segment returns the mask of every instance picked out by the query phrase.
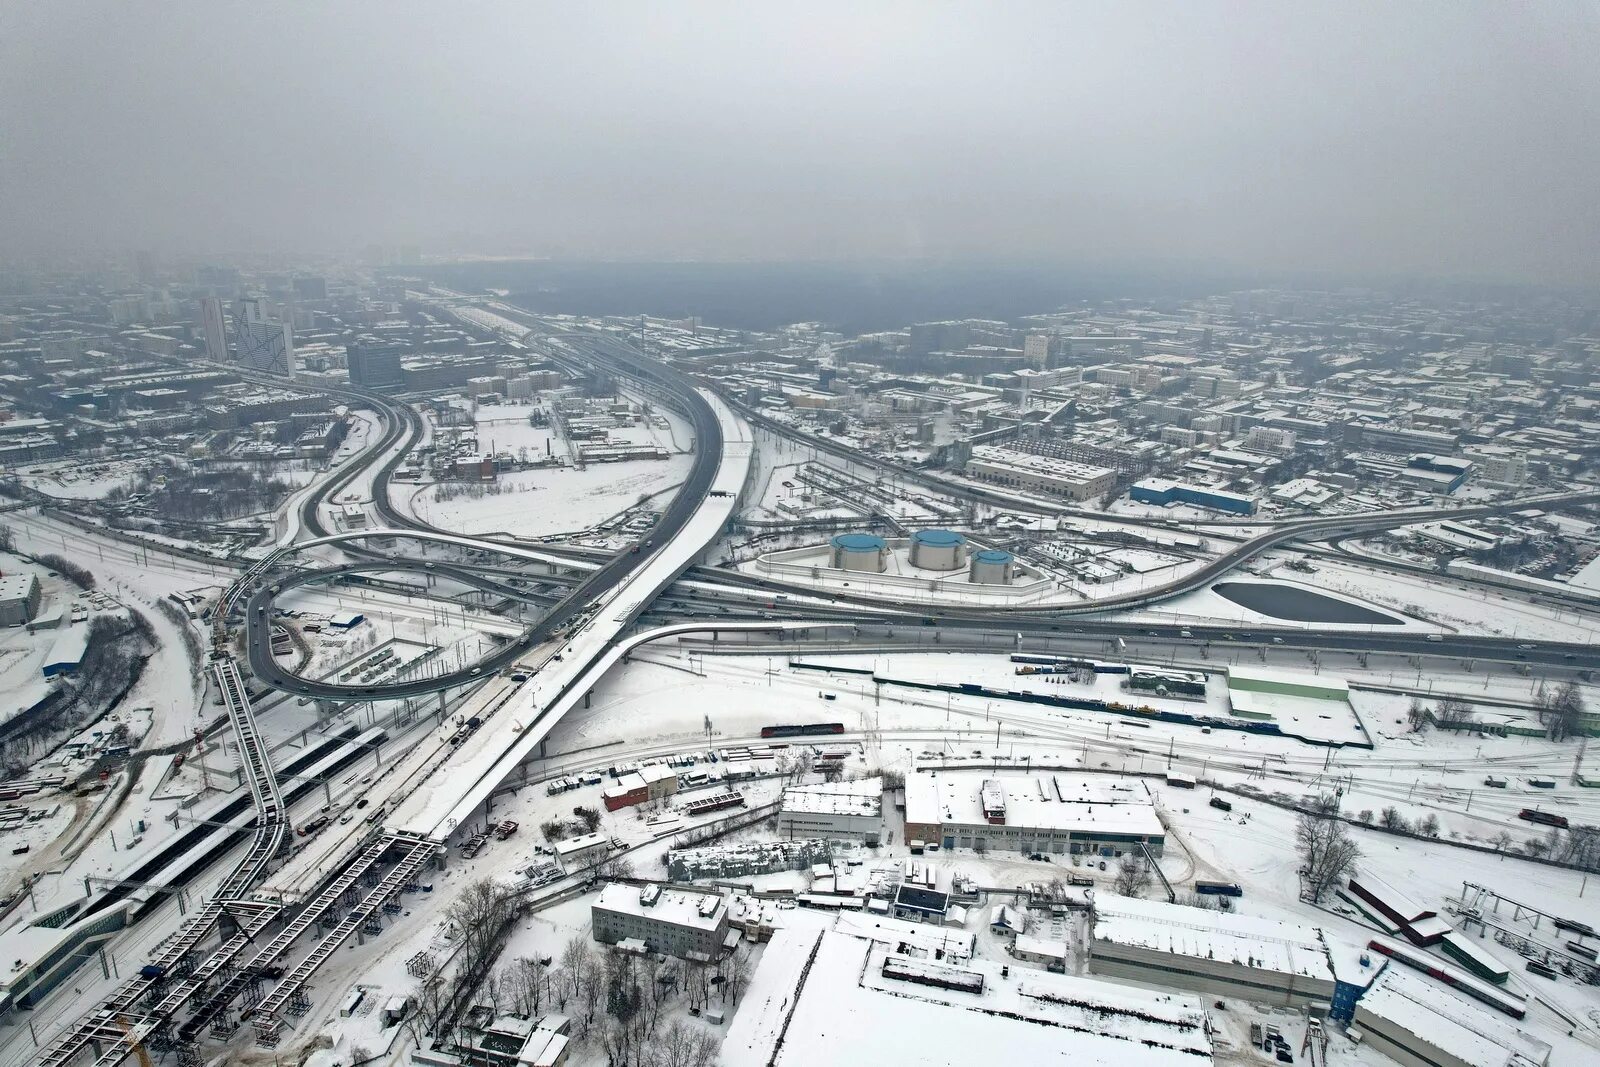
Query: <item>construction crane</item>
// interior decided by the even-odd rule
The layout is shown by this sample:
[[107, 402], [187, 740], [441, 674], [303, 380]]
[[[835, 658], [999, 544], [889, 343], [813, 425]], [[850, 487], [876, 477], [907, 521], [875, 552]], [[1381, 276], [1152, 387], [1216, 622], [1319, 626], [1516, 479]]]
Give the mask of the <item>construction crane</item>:
[[119, 1015], [115, 1017], [117, 1024], [122, 1030], [132, 1053], [136, 1056], [141, 1067], [152, 1067], [152, 1061], [145, 1047], [143, 1040], [135, 1037], [133, 1028], [125, 1016]]

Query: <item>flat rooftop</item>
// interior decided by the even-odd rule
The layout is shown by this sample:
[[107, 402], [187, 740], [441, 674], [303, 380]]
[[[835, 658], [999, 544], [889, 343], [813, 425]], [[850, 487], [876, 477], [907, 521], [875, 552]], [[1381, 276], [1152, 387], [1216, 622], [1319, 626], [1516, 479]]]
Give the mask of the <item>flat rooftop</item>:
[[1108, 895], [1096, 901], [1096, 919], [1092, 935], [1093, 941], [1193, 958], [1231, 963], [1332, 983], [1334, 979], [1328, 952], [1318, 929], [1261, 918], [1133, 898]]
[[869, 778], [855, 781], [793, 787], [783, 791], [782, 811], [816, 814], [880, 817], [882, 810], [882, 778]]
[[1513, 1062], [1513, 1054], [1522, 1056], [1528, 1063], [1542, 1064], [1548, 1061], [1551, 1046], [1522, 1032], [1515, 1023], [1436, 984], [1397, 965], [1389, 965], [1358, 1003], [1358, 1011], [1405, 1033], [1419, 1035], [1422, 1040], [1475, 1067], [1498, 1067]]
[[[640, 887], [623, 883], [609, 883], [593, 905], [594, 909], [648, 918], [684, 927], [692, 927], [707, 931], [714, 931], [727, 912], [725, 900], [720, 895], [662, 889], [651, 904], [642, 903], [647, 896]], [[701, 906], [707, 901], [715, 905], [703, 911]]]
[[1042, 975], [1001, 980], [997, 963], [973, 961], [986, 979], [983, 993], [942, 989], [894, 979], [882, 973], [889, 948], [835, 931], [789, 928], [776, 933], [729, 1028], [719, 1062], [726, 1067], [811, 1067], [881, 1067], [886, 1064], [955, 1066], [987, 1063], [1000, 1051], [1009, 1062], [1084, 1067], [1204, 1067], [1211, 1063], [1212, 1050], [1199, 1001], [1192, 996], [1150, 994], [1089, 980]]
[[1113, 780], [1060, 774], [1019, 777], [988, 775], [964, 771], [922, 771], [906, 777], [906, 822], [944, 824], [987, 824], [981, 792], [986, 782], [998, 783], [1005, 796], [1005, 825], [1078, 832], [1162, 837], [1166, 833], [1146, 792], [1139, 786]]

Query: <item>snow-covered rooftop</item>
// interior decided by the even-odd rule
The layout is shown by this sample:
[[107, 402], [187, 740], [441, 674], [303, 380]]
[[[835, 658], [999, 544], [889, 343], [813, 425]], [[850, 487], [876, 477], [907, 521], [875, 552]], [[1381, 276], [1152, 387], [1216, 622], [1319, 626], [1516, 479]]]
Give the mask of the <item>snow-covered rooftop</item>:
[[660, 888], [652, 884], [644, 887], [615, 882], [606, 885], [593, 905], [594, 909], [647, 918], [662, 922], [709, 931], [715, 930], [726, 915], [724, 899], [717, 895]]
[[982, 792], [986, 783], [996, 783], [1004, 793], [1005, 825], [1160, 837], [1165, 832], [1150, 800], [1142, 789], [1121, 783], [1064, 775], [1042, 775], [1031, 777], [990, 777], [981, 779], [970, 773], [927, 771], [906, 778], [906, 819], [908, 823], [979, 825], [987, 823]]
[[990, 1062], [1001, 1049], [1009, 1062], [1087, 1067], [1200, 1067], [1211, 1062], [1211, 1049], [1198, 1000], [1180, 995], [1158, 1004], [1156, 997], [1084, 979], [1045, 982], [1055, 976], [1001, 980], [995, 963], [973, 963], [986, 977], [983, 993], [906, 984], [881, 975], [886, 948], [836, 931], [785, 929], [776, 934], [732, 1023], [722, 1049], [723, 1067], [787, 1067], [825, 1063], [833, 1067], [880, 1067], [884, 1064], [968, 1066]]
[[782, 805], [783, 811], [820, 814], [874, 817], [881, 815], [882, 801], [882, 779], [877, 777], [853, 781], [793, 787], [784, 791]]
[[1420, 1036], [1425, 1042], [1475, 1067], [1500, 1067], [1513, 1061], [1513, 1052], [1535, 1065], [1547, 1062], [1551, 1046], [1519, 1030], [1514, 1023], [1460, 997], [1436, 983], [1396, 966], [1389, 966], [1358, 1003], [1357, 1024], [1369, 1016], [1388, 1024], [1391, 1030]]
[[1097, 902], [1093, 936], [1096, 941], [1196, 958], [1235, 963], [1284, 974], [1332, 982], [1334, 977], [1326, 947], [1319, 930], [1274, 920], [1127, 897], [1106, 896]]

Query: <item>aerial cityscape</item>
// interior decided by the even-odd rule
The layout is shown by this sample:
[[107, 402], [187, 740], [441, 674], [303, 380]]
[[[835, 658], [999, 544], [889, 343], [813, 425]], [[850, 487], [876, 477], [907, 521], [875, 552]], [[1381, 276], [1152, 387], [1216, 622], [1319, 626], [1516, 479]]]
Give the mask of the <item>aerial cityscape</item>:
[[[1216, 3], [1215, 15], [1280, 19], [1282, 59], [1348, 48], [1349, 65], [1308, 67], [1324, 89], [1384, 78], [1417, 105], [1417, 127], [1390, 143], [1386, 98], [1317, 106], [1292, 138], [1274, 64], [1128, 88], [1107, 115], [1235, 93], [1250, 104], [1173, 186], [1145, 184], [1145, 132], [1074, 116], [1071, 138], [1097, 161], [1127, 151], [1125, 173], [1078, 173], [1046, 192], [1029, 166], [1000, 160], [984, 193], [961, 162], [930, 178], [926, 143], [867, 135], [934, 122], [956, 144], [993, 120], [992, 152], [1021, 124], [1082, 98], [1027, 48], [1011, 81], [964, 110], [909, 91], [903, 54], [869, 78], [858, 67], [884, 41], [989, 65], [1026, 37], [1099, 36], [1113, 56], [1174, 57], [1209, 32], [1182, 17], [1161, 31], [1090, 8], [823, 7], [808, 18], [706, 5], [577, 11], [485, 4], [480, 22], [406, 5], [214, 14], [305, 66], [269, 109], [254, 80], [208, 67], [199, 5], [143, 15], [78, 3], [16, 14], [0, 140], [22, 150], [0, 180], [0, 848], [0, 1066], [768, 1067], [1021, 1064], [1563, 1067], [1600, 1061], [1600, 749], [1600, 380], [1600, 210], [1581, 174], [1598, 149], [1600, 20], [1547, 10], [1420, 6], [1356, 19], [1490, 55], [1510, 19], [1522, 41], [1469, 77], [1440, 57], [1369, 51], [1334, 8], [1299, 16]], [[1335, 174], [1304, 190], [1303, 224], [1280, 225], [1290, 199], [1228, 184], [1244, 148], [1294, 169], [1292, 144], [1353, 129], [1393, 164], [1387, 192]], [[1543, 161], [1539, 191], [1496, 174], [1498, 221], [1459, 208], [1471, 168], [1408, 166], [1540, 137], [1565, 121], [1578, 145]], [[1413, 85], [1500, 86], [1486, 148], [1450, 136], [1468, 106]], [[211, 169], [201, 159], [223, 112], [256, 124], [260, 156]], [[369, 98], [371, 170], [316, 142], [348, 123]], [[78, 162], [126, 137], [122, 115], [159, 113], [145, 154]], [[480, 147], [494, 178], [451, 155], [490, 115], [525, 129]], [[734, 174], [785, 170], [765, 200], [708, 179], [708, 150]], [[1513, 91], [1541, 63], [1556, 117]], [[483, 41], [481, 64], [426, 63]], [[648, 179], [593, 174], [677, 159]], [[409, 62], [425, 92], [394, 105]], [[1431, 236], [1408, 207], [1426, 186]], [[1241, 35], [1223, 53], [1262, 60]], [[1037, 162], [1067, 150], [1043, 134]]]

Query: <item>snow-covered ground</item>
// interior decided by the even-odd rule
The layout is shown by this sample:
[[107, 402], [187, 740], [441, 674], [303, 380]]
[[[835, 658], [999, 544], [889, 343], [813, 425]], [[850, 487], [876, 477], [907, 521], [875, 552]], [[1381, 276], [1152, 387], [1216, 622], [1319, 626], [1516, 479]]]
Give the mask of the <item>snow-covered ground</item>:
[[666, 493], [684, 481], [693, 459], [686, 455], [675, 455], [665, 460], [646, 460], [591, 465], [581, 471], [567, 466], [503, 474], [480, 495], [465, 495], [440, 501], [441, 485], [391, 484], [391, 498], [395, 504], [433, 526], [468, 534], [504, 533], [519, 537], [540, 537], [580, 531], [598, 524], [638, 502], [641, 497], [654, 496], [657, 508], [670, 501]]

